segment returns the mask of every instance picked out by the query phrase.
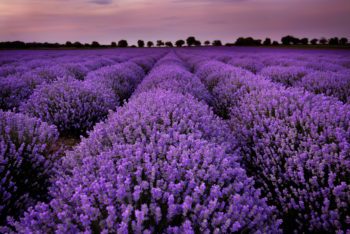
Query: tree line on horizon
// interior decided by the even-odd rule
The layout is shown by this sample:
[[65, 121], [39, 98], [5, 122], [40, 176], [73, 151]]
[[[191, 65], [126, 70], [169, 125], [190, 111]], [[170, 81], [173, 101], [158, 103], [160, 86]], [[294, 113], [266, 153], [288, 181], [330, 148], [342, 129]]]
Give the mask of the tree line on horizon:
[[186, 40], [180, 39], [174, 43], [170, 41], [157, 40], [156, 42], [150, 41], [138, 40], [136, 45], [129, 45], [128, 41], [124, 39], [120, 40], [117, 42], [113, 42], [109, 45], [103, 45], [94, 40], [91, 44], [87, 43], [82, 43], [78, 41], [73, 43], [68, 40], [65, 44], [55, 43], [48, 43], [32, 42], [28, 43], [20, 41], [12, 41], [0, 42], [0, 49], [25, 49], [48, 48], [78, 48], [76, 49], [85, 48], [116, 48], [137, 47], [141, 48], [146, 47], [177, 47], [190, 46], [188, 47], [197, 46], [272, 46], [309, 45], [319, 45], [342, 46], [350, 45], [348, 39], [344, 37], [341, 38], [335, 37], [327, 39], [323, 37], [320, 39], [315, 38], [310, 40], [309, 38], [299, 38], [289, 35], [288, 35], [281, 38], [281, 42], [273, 41], [269, 38], [264, 39], [266, 40], [255, 39], [251, 37], [240, 37], [233, 43], [228, 43], [224, 44], [219, 40], [214, 40], [212, 41], [206, 40], [202, 42], [193, 36], [188, 37]]

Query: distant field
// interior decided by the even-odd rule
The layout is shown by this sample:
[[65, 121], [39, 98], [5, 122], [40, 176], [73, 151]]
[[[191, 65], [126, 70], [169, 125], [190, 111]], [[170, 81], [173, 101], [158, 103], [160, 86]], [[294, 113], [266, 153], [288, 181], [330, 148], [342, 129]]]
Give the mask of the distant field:
[[140, 48], [85, 50], [9, 50], [0, 53], [0, 233], [18, 232], [27, 233], [218, 233], [252, 233], [307, 232], [346, 233], [350, 228], [350, 50], [308, 46], [307, 48], [249, 47]]

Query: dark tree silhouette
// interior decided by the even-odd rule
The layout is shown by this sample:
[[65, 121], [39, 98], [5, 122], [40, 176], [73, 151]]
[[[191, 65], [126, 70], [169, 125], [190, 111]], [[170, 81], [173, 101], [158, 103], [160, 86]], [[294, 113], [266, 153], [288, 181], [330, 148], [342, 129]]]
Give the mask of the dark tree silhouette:
[[261, 45], [261, 40], [256, 40], [251, 37], [245, 38], [241, 37], [236, 40], [235, 45], [240, 46], [257, 46]]
[[131, 48], [137, 48], [137, 46], [135, 45], [131, 45]]
[[76, 48], [82, 48], [83, 47], [82, 43], [81, 43], [77, 41], [78, 42], [74, 42], [73, 46]]
[[271, 44], [271, 39], [270, 38], [266, 38], [263, 43], [263, 45], [268, 46], [272, 45]]
[[145, 44], [143, 40], [139, 40], [137, 41], [138, 47], [142, 48], [146, 45]]
[[182, 47], [185, 43], [185, 41], [181, 39], [179, 41], [178, 39], [175, 43], [176, 46], [178, 47]]
[[294, 38], [293, 36], [287, 35], [289, 36], [282, 37], [281, 40], [282, 44], [285, 45], [290, 45], [292, 42]]
[[[106, 48], [110, 47], [114, 48], [118, 46], [119, 47], [128, 47], [128, 43], [127, 40], [121, 40], [117, 43], [112, 41], [110, 45], [100, 45], [97, 41], [93, 41], [91, 44], [87, 43], [83, 44], [81, 42], [77, 41], [73, 43], [70, 40], [63, 44], [56, 43], [40, 42], [31, 42], [27, 43], [20, 41], [6, 41], [0, 42], [0, 49], [29, 49], [52, 48]], [[309, 40], [308, 38], [302, 38], [300, 39], [290, 35], [281, 38], [282, 44], [285, 45], [300, 45], [298, 44], [307, 45], [318, 45], [316, 44], [324, 45], [328, 44], [332, 46], [333, 45], [348, 46], [350, 41], [345, 37], [340, 38], [336, 37], [333, 37], [328, 40], [326, 38], [316, 39]], [[263, 44], [261, 40], [255, 39], [251, 37], [239, 37], [235, 43], [226, 43], [225, 46], [258, 46], [263, 45], [267, 46], [271, 45], [276, 46], [281, 45], [276, 41], [271, 42], [271, 38], [266, 38], [263, 42]], [[161, 40], [157, 40], [156, 46], [160, 47], [165, 46], [169, 47], [173, 47], [175, 45], [178, 47], [182, 47], [187, 43], [188, 46], [200, 46], [202, 45], [201, 41], [197, 40], [194, 36], [191, 36], [186, 39], [186, 41], [181, 39], [177, 41], [173, 44], [170, 40], [165, 43]], [[203, 44], [207, 46], [211, 44], [214, 46], [223, 46], [222, 42], [219, 40], [215, 40], [211, 43], [210, 41], [206, 40]], [[145, 47], [145, 42], [142, 40], [138, 40], [137, 43], [138, 47]], [[147, 41], [147, 47], [152, 47], [156, 44], [151, 41]], [[136, 47], [134, 44], [130, 47]]]
[[328, 44], [331, 45], [339, 45], [339, 38], [335, 37], [334, 38], [330, 38]]
[[191, 36], [187, 38], [186, 41], [186, 42], [188, 46], [192, 46], [195, 45], [196, 40], [194, 36]]
[[173, 43], [171, 41], [167, 41], [166, 43], [165, 41], [165, 45], [168, 47], [173, 47]]
[[293, 45], [297, 45], [301, 43], [301, 40], [299, 38], [293, 37], [291, 42], [292, 42]]
[[67, 47], [72, 47], [73, 46], [72, 42], [68, 41], [65, 43], [66, 48]]
[[240, 46], [244, 45], [248, 45], [252, 42], [248, 39], [246, 41], [246, 38], [240, 37], [236, 40], [235, 45]]
[[197, 40], [194, 42], [195, 47], [196, 46], [201, 46], [201, 41]]
[[91, 45], [91, 47], [96, 48], [100, 47], [100, 45], [97, 41], [93, 41]]
[[327, 44], [327, 42], [328, 42], [326, 38], [321, 38], [319, 41], [320, 44], [323, 45]]
[[221, 40], [214, 40], [212, 43], [213, 46], [222, 46], [222, 44]]
[[308, 45], [309, 43], [309, 39], [307, 38], [302, 38], [300, 41], [301, 44], [304, 45]]
[[4, 42], [0, 42], [0, 48], [11, 49], [23, 49], [27, 48], [26, 43], [25, 43], [21, 41], [15, 41], [9, 42], [11, 41], [8, 41]]
[[164, 46], [164, 42], [161, 40], [157, 40], [157, 47], [159, 47]]
[[315, 38], [313, 39], [309, 42], [313, 45], [317, 45], [318, 41], [319, 40]]
[[347, 45], [348, 41], [348, 39], [344, 37], [342, 37], [339, 41], [340, 45]]
[[153, 47], [154, 45], [155, 44], [151, 41], [148, 41], [147, 43], [147, 47]]
[[128, 43], [127, 40], [122, 39], [122, 41], [121, 39], [118, 43], [118, 47], [122, 47], [123, 48], [128, 47]]

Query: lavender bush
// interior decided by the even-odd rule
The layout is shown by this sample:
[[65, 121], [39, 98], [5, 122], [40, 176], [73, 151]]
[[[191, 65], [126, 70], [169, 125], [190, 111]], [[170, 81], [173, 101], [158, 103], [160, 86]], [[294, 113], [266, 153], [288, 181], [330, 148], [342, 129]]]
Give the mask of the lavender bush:
[[18, 217], [26, 209], [37, 201], [42, 201], [47, 199], [47, 190], [50, 183], [49, 178], [52, 173], [52, 167], [56, 158], [53, 150], [58, 137], [58, 133], [55, 127], [47, 124], [37, 119], [28, 117], [22, 114], [17, 114], [10, 112], [6, 112], [0, 111], [0, 204], [0, 225], [4, 224], [6, 217], [11, 216]]
[[237, 67], [240, 67], [250, 71], [254, 73], [258, 73], [264, 66], [263, 63], [258, 60], [254, 59], [252, 59], [248, 57], [249, 58], [234, 58], [228, 61], [227, 63], [233, 65]]
[[83, 64], [75, 63], [77, 64], [68, 64], [64, 66], [64, 67], [68, 74], [74, 77], [75, 79], [80, 80], [84, 80], [85, 77], [89, 71]]
[[94, 126], [95, 123], [103, 119], [107, 116], [109, 110], [115, 109], [118, 105], [118, 100], [114, 95], [112, 91], [100, 85], [91, 83], [72, 80], [60, 80], [51, 84], [47, 84], [43, 85], [37, 89], [35, 91], [26, 102], [22, 104], [20, 108], [21, 112], [26, 113], [32, 116], [37, 117], [49, 123], [56, 125], [58, 129], [62, 134], [73, 135], [83, 134]]
[[157, 60], [151, 57], [147, 56], [148, 57], [140, 57], [131, 59], [130, 62], [134, 62], [135, 63], [144, 69], [145, 73], [146, 72], [150, 71], [154, 64], [155, 64], [156, 61]]
[[[211, 113], [206, 105], [197, 101], [192, 97], [161, 90], [152, 92], [143, 93], [134, 98], [124, 107], [120, 109], [104, 124], [97, 126], [87, 141], [94, 141], [105, 133], [105, 139], [99, 139], [105, 148], [92, 150], [77, 161], [76, 152], [71, 152], [69, 160], [75, 160], [74, 166], [56, 181], [52, 191], [53, 200], [48, 203], [42, 203], [29, 210], [21, 220], [12, 224], [18, 232], [41, 230], [45, 232], [69, 233], [74, 232], [126, 232], [147, 233], [158, 232], [173, 233], [194, 232], [211, 233], [250, 231], [273, 233], [279, 232], [279, 222], [274, 215], [274, 209], [266, 205], [265, 199], [261, 199], [259, 190], [254, 189], [254, 181], [248, 178], [238, 162], [241, 157], [228, 153], [225, 144], [214, 143], [226, 140], [221, 136], [227, 133], [222, 131], [224, 124], [218, 125], [219, 120]], [[84, 147], [94, 148], [99, 146], [83, 142], [79, 151]]]
[[143, 81], [139, 87], [135, 92], [136, 93], [147, 91], [153, 88], [160, 88], [174, 91], [180, 93], [187, 94], [191, 94], [195, 97], [208, 103], [212, 102], [211, 101], [211, 97], [205, 87], [201, 82], [199, 78], [195, 76], [180, 66], [174, 65], [164, 65], [164, 64], [156, 67]]
[[310, 73], [301, 79], [296, 85], [297, 86], [303, 87], [308, 90], [317, 94], [323, 94], [336, 97], [345, 103], [348, 103], [350, 100], [350, 70], [347, 72], [314, 72]]
[[284, 219], [284, 224], [288, 229], [295, 228], [295, 224], [303, 231], [346, 230], [348, 223], [350, 186], [347, 179], [350, 175], [349, 165], [350, 143], [349, 127], [350, 121], [350, 109], [334, 100], [292, 90], [270, 89], [254, 90], [236, 106], [231, 109], [231, 126], [235, 135], [242, 143], [241, 147], [244, 154], [246, 167], [250, 174], [254, 174], [257, 182], [263, 188], [267, 195], [282, 212]]
[[[350, 186], [347, 180], [350, 172], [349, 168], [350, 138], [349, 132], [350, 120], [350, 109], [333, 99], [308, 93], [297, 89], [286, 89], [257, 76], [251, 75], [240, 76], [232, 72], [232, 68], [225, 68], [223, 63], [216, 74], [218, 82], [213, 90], [213, 94], [219, 104], [230, 109], [229, 118], [233, 134], [240, 142], [243, 155], [243, 161], [248, 173], [256, 178], [257, 185], [262, 187], [270, 201], [278, 207], [284, 220], [285, 230], [314, 231], [347, 230], [348, 221]], [[205, 70], [204, 64], [201, 70]]]
[[[166, 90], [159, 89], [155, 89], [149, 92], [143, 92], [131, 98], [129, 102], [122, 107], [118, 108], [116, 114], [110, 116], [106, 122], [98, 123], [90, 134], [88, 138], [83, 139], [81, 143], [75, 150], [73, 156], [73, 161], [68, 163], [73, 165], [77, 162], [78, 158], [82, 158], [86, 155], [97, 155], [109, 149], [116, 144], [143, 144], [150, 147], [152, 146], [152, 142], [162, 135], [162, 132], [169, 132], [169, 138], [173, 133], [177, 138], [184, 134], [190, 134], [197, 139], [201, 139], [227, 146], [227, 150], [233, 151], [235, 147], [235, 142], [232, 138], [227, 125], [219, 118], [213, 114], [209, 107], [205, 103], [200, 102], [191, 95], [185, 95]], [[69, 168], [69, 165], [65, 165], [64, 168]]]
[[86, 80], [90, 82], [103, 84], [104, 86], [113, 90], [115, 94], [120, 100], [124, 100], [128, 98], [132, 93], [145, 75], [143, 69], [134, 63], [130, 62], [126, 62], [128, 63], [124, 63], [111, 66], [104, 67], [88, 74]]
[[275, 82], [279, 82], [287, 86], [292, 86], [299, 81], [306, 75], [310, 72], [309, 70], [304, 67], [292, 66], [287, 67], [279, 66], [269, 66], [264, 68], [260, 71], [260, 75], [264, 76], [270, 79]]
[[21, 102], [29, 97], [33, 91], [35, 85], [31, 85], [31, 81], [35, 80], [25, 79], [22, 77], [14, 77], [8, 76], [10, 77], [0, 78], [0, 109], [5, 110], [10, 110], [19, 106]]

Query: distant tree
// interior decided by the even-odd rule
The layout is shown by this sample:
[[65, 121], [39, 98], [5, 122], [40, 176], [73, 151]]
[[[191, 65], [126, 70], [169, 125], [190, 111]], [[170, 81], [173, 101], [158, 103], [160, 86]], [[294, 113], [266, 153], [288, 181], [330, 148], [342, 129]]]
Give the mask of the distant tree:
[[147, 47], [153, 47], [154, 45], [155, 44], [151, 41], [148, 41], [147, 43]]
[[307, 38], [302, 38], [300, 41], [301, 44], [304, 45], [308, 45], [309, 43], [309, 39]]
[[239, 46], [243, 45], [247, 45], [247, 40], [245, 38], [241, 37], [237, 38], [237, 39], [235, 43], [235, 45]]
[[138, 46], [134, 45], [131, 45], [131, 48], [136, 48]]
[[91, 47], [96, 48], [100, 47], [100, 45], [97, 41], [93, 41], [91, 45]]
[[264, 46], [270, 46], [271, 44], [271, 39], [270, 38], [266, 38], [263, 43]]
[[88, 43], [85, 43], [84, 46], [85, 47], [89, 47], [92, 46]]
[[292, 38], [291, 42], [294, 46], [295, 45], [301, 44], [301, 40], [299, 38], [293, 37]]
[[139, 40], [137, 41], [138, 47], [142, 48], [146, 45], [145, 44], [143, 40]]
[[310, 42], [312, 45], [316, 45], [318, 43], [318, 39], [315, 38], [310, 41]]
[[77, 41], [78, 42], [74, 42], [73, 46], [76, 48], [82, 48], [83, 47], [82, 43], [81, 43]]
[[27, 47], [26, 43], [25, 43], [21, 41], [11, 41], [13, 42], [8, 41], [6, 42], [0, 42], [0, 48], [11, 49], [23, 49], [27, 48]]
[[185, 43], [185, 41], [181, 39], [179, 41], [178, 39], [175, 43], [176, 46], [178, 47], [182, 47]]
[[117, 47], [117, 43], [115, 42], [111, 42], [111, 47]]
[[168, 47], [173, 47], [173, 43], [171, 41], [167, 41], [166, 43], [165, 41], [165, 45]]
[[234, 46], [236, 44], [232, 43], [226, 43], [225, 46], [230, 47], [230, 46]]
[[344, 37], [342, 37], [339, 41], [340, 45], [346, 45], [348, 43], [348, 39]]
[[335, 37], [334, 38], [330, 38], [328, 44], [331, 45], [339, 45], [339, 38]]
[[258, 46], [261, 46], [262, 44], [262, 40], [258, 39], [256, 39], [255, 41], [254, 39], [254, 44]]
[[191, 36], [187, 38], [186, 41], [186, 42], [188, 46], [192, 46], [195, 45], [196, 40], [194, 36]]
[[194, 42], [195, 47], [196, 46], [201, 46], [201, 41], [197, 40]]
[[121, 39], [118, 43], [118, 47], [122, 47], [123, 48], [128, 47], [128, 43], [127, 40], [122, 39], [122, 41]]
[[277, 46], [280, 44], [276, 41], [273, 41], [272, 45]]
[[207, 46], [211, 45], [210, 44], [210, 41], [208, 40], [207, 40], [203, 43]]
[[73, 46], [72, 42], [68, 41], [65, 43], [66, 48], [67, 47], [72, 47]]
[[320, 39], [319, 42], [322, 46], [323, 45], [327, 44], [327, 42], [328, 42], [326, 38], [325, 39], [324, 37]]
[[257, 46], [261, 45], [261, 40], [256, 40], [251, 37], [248, 37], [246, 38], [241, 37], [236, 40], [235, 45], [240, 46]]
[[293, 36], [288, 35], [288, 36], [283, 37], [282, 36], [281, 41], [283, 45], [288, 45], [292, 44], [292, 42], [294, 38]]
[[164, 46], [164, 42], [161, 40], [157, 40], [157, 47], [159, 47]]
[[213, 46], [222, 46], [222, 44], [221, 40], [214, 40], [212, 43]]

